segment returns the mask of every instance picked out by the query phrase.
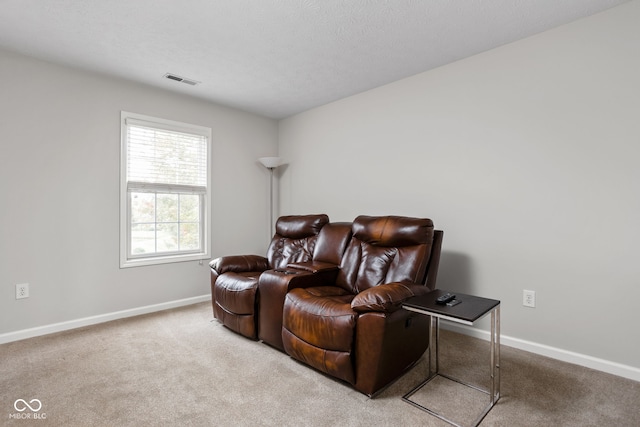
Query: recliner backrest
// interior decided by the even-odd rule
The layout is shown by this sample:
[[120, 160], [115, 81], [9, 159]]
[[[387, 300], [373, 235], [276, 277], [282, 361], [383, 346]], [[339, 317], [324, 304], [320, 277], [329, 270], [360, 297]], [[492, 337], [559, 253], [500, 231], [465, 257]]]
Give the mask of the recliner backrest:
[[317, 242], [313, 256], [313, 261], [323, 262], [336, 265], [340, 265], [343, 255], [352, 235], [352, 223], [348, 222], [333, 222], [325, 225], [319, 233]]
[[367, 216], [359, 216], [353, 222], [352, 231], [353, 235], [342, 258], [336, 284], [344, 289], [353, 293], [358, 293], [370, 288], [381, 284], [394, 282], [415, 283], [423, 282], [432, 247], [434, 232], [433, 222], [429, 219], [414, 218], [394, 216], [375, 217]]
[[303, 215], [281, 216], [276, 222], [276, 227], [275, 234], [272, 239], [267, 252], [267, 259], [271, 269], [285, 268], [290, 263], [311, 261], [313, 255], [319, 232], [329, 221], [328, 215], [323, 214], [315, 215]]

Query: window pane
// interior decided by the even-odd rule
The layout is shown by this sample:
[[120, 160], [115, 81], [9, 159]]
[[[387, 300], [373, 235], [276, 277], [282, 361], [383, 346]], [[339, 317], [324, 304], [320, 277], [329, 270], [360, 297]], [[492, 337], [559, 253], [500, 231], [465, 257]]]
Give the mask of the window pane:
[[196, 250], [200, 249], [200, 240], [199, 223], [180, 223], [180, 250]]
[[152, 224], [137, 224], [131, 226], [131, 254], [136, 255], [151, 253], [156, 253], [155, 242], [155, 226]]
[[157, 222], [178, 222], [178, 194], [157, 194]]
[[179, 250], [178, 239], [178, 223], [157, 223], [157, 252], [166, 252], [175, 251]]
[[135, 255], [152, 254], [165, 252], [196, 251], [201, 249], [200, 220], [200, 195], [140, 192], [131, 192], [132, 215], [131, 254]]
[[184, 194], [180, 196], [180, 221], [185, 222], [190, 221], [199, 222], [200, 210], [200, 195], [184, 195]]
[[131, 192], [131, 220], [132, 224], [143, 223], [151, 223], [155, 222], [155, 194], [149, 193]]

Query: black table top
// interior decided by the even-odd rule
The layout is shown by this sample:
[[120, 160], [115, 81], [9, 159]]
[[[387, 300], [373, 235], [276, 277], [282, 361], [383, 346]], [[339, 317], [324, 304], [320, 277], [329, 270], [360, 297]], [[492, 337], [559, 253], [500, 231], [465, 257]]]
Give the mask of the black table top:
[[[472, 323], [481, 318], [500, 304], [500, 300], [489, 299], [460, 293], [451, 291], [437, 289], [427, 294], [410, 298], [402, 304], [403, 308], [415, 311], [425, 312], [425, 314], [433, 314], [460, 320], [466, 323]], [[454, 306], [441, 305], [435, 302], [436, 298], [447, 293], [456, 294], [456, 299], [462, 302]]]

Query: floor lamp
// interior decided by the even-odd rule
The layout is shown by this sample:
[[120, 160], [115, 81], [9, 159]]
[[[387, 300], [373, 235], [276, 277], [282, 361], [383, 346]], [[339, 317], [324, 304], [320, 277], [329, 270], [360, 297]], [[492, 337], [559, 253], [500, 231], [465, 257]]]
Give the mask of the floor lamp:
[[270, 201], [269, 218], [270, 234], [273, 230], [274, 225], [273, 220], [273, 179], [274, 169], [278, 167], [283, 164], [281, 158], [277, 157], [263, 157], [258, 159], [262, 165], [269, 169], [270, 173]]

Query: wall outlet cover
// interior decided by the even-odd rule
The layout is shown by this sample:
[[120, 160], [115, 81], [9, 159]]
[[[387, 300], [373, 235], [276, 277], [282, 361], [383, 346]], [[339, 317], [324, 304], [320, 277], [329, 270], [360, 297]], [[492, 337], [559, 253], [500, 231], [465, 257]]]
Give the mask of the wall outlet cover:
[[24, 283], [22, 284], [17, 284], [16, 287], [16, 299], [21, 299], [28, 298], [29, 296], [29, 285], [28, 283]]
[[535, 291], [529, 290], [523, 290], [523, 306], [535, 308]]

